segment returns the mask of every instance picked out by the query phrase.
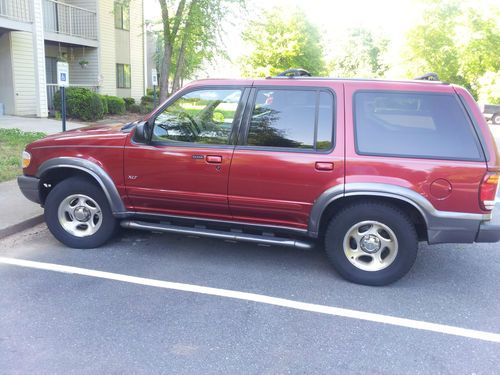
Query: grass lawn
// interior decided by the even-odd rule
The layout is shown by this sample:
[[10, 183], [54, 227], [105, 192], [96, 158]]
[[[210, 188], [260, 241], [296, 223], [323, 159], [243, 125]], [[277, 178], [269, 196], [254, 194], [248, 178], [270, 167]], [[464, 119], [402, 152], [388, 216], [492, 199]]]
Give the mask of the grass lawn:
[[21, 154], [25, 146], [33, 141], [41, 138], [45, 136], [45, 134], [40, 132], [23, 132], [18, 129], [0, 129], [0, 182], [10, 180], [22, 173], [21, 164]]

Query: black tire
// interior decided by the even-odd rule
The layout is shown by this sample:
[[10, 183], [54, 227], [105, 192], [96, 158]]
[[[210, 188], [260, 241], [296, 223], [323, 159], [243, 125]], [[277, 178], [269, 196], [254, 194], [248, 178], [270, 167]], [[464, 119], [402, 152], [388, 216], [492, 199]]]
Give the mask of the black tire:
[[[345, 208], [331, 219], [325, 235], [325, 250], [334, 267], [342, 277], [352, 282], [365, 285], [380, 286], [392, 283], [404, 276], [412, 267], [416, 258], [418, 246], [418, 238], [415, 227], [408, 216], [399, 209], [388, 204], [374, 202], [353, 204]], [[396, 240], [396, 244], [392, 262], [382, 270], [363, 270], [351, 262], [356, 262], [355, 258], [362, 259], [376, 259], [370, 255], [365, 255], [360, 245], [352, 245], [351, 237], [346, 237], [352, 228], [360, 223], [369, 221], [379, 223], [389, 228]], [[357, 248], [359, 252], [356, 257], [349, 259], [344, 250], [344, 237], [350, 249]], [[389, 251], [382, 247], [380, 252]]]
[[[118, 226], [110, 208], [107, 198], [101, 188], [82, 177], [71, 177], [57, 184], [50, 192], [45, 202], [45, 210], [44, 214], [47, 225], [54, 237], [64, 244], [69, 247], [82, 249], [95, 248], [100, 246], [112, 238]], [[90, 235], [83, 237], [76, 236], [68, 232], [62, 225], [59, 219], [58, 213], [59, 207], [65, 199], [76, 194], [81, 194], [90, 198], [96, 202], [100, 208], [100, 225], [96, 232]]]

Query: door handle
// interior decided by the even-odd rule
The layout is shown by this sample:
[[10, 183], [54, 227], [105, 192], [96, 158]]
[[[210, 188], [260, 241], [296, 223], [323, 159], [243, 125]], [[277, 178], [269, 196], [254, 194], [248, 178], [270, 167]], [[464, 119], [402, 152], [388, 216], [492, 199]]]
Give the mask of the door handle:
[[315, 165], [315, 169], [321, 171], [332, 171], [334, 168], [334, 164], [331, 162], [316, 162]]
[[206, 162], [209, 163], [218, 164], [222, 163], [222, 156], [218, 155], [207, 155], [206, 158]]

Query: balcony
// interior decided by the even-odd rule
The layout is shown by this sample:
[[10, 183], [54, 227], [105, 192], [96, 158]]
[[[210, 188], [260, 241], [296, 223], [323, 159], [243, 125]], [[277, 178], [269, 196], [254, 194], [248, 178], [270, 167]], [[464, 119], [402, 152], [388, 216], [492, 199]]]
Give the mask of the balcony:
[[0, 0], [0, 17], [4, 17], [15, 21], [28, 22], [32, 21], [31, 11], [30, 7], [29, 0]]
[[30, 0], [0, 0], [0, 34], [2, 30], [25, 31], [32, 31], [32, 24], [33, 18], [30, 4]]
[[97, 46], [97, 16], [96, 12], [69, 4], [53, 0], [44, 0], [44, 17], [45, 39], [60, 42], [93, 46]]

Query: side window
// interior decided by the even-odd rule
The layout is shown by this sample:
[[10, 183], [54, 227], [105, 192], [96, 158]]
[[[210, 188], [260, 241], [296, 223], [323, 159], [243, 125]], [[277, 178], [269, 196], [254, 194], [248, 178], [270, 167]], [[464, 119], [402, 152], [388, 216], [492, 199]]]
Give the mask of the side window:
[[251, 117], [247, 141], [247, 145], [257, 146], [291, 148], [311, 150], [328, 150], [332, 148], [333, 120], [333, 95], [329, 92], [317, 90], [297, 90], [275, 89], [257, 90], [255, 104]]
[[153, 141], [185, 142], [203, 144], [229, 144], [229, 140], [235, 116], [240, 99], [242, 91], [238, 89], [216, 89], [214, 90], [203, 90], [193, 91], [183, 96], [170, 105], [161, 113], [155, 119], [153, 131]]
[[356, 146], [357, 152], [361, 154], [444, 159], [473, 160], [483, 160], [477, 137], [461, 105], [455, 96], [451, 94], [379, 92], [360, 92], [355, 94], [354, 101], [355, 129]]

